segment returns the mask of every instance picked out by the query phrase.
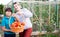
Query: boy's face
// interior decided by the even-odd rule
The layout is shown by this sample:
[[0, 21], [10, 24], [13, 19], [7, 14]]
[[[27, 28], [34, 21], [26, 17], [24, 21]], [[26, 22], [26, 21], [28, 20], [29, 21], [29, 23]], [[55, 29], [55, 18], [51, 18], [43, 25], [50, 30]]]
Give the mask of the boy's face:
[[7, 17], [11, 16], [11, 13], [13, 12], [7, 11], [6, 12], [6, 16], [9, 16]]
[[20, 9], [20, 5], [16, 3], [15, 5], [14, 3], [14, 7], [16, 11], [19, 11]]

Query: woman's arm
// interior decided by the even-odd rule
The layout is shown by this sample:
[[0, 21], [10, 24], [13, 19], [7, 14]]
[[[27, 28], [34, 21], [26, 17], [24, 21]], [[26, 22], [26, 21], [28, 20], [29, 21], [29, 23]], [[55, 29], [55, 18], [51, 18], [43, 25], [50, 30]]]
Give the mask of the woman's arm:
[[16, 19], [14, 20], [20, 22], [18, 17], [17, 17], [15, 13], [12, 14], [12, 16]]
[[19, 22], [20, 22], [18, 17], [16, 15], [15, 17], [16, 19], [15, 20]]
[[[24, 15], [24, 17], [28, 18], [33, 16], [32, 11], [31, 13], [28, 9], [24, 8], [20, 11], [16, 13], [20, 15]], [[21, 13], [21, 11], [22, 11], [22, 12]]]
[[28, 18], [28, 17], [32, 17], [33, 16], [32, 11], [31, 13], [28, 9], [24, 8], [23, 11], [24, 16]]

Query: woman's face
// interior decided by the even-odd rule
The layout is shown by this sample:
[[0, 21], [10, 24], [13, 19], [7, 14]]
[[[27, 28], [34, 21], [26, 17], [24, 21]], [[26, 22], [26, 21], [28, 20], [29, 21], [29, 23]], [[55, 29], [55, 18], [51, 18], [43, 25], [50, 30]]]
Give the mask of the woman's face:
[[9, 16], [7, 17], [11, 16], [11, 13], [13, 12], [7, 11], [6, 12], [6, 16]]
[[14, 7], [17, 12], [18, 10], [19, 12], [20, 8], [19, 4], [14, 4]]

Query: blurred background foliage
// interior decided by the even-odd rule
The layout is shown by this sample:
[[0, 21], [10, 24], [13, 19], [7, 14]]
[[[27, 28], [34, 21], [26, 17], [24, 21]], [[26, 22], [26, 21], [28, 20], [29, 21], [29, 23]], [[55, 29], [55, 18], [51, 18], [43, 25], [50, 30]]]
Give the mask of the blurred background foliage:
[[[45, 4], [39, 4], [39, 3], [22, 3], [20, 2], [21, 6], [22, 6], [22, 8], [26, 8], [29, 9], [33, 13], [33, 17], [31, 18], [32, 24], [33, 24], [33, 31], [40, 31], [40, 30], [43, 31], [46, 30], [47, 32], [51, 32], [54, 31], [55, 29], [60, 29], [60, 4], [57, 5], [58, 6], [58, 10], [56, 9], [56, 4], [46, 5]], [[0, 14], [6, 14], [4, 12], [5, 9], [3, 9], [4, 8], [4, 5], [1, 4], [0, 6]], [[45, 37], [48, 36], [48, 37], [59, 37], [58, 35], [55, 35], [55, 34], [49, 34], [47, 35], [47, 34], [42, 36], [42, 37]], [[58, 16], [55, 14], [58, 13]], [[12, 5], [8, 5], [8, 6], [12, 6]], [[58, 24], [57, 24], [57, 21], [58, 21]], [[1, 19], [0, 22], [1, 22]], [[56, 11], [57, 10], [57, 12]], [[57, 19], [59, 19], [57, 20]]]

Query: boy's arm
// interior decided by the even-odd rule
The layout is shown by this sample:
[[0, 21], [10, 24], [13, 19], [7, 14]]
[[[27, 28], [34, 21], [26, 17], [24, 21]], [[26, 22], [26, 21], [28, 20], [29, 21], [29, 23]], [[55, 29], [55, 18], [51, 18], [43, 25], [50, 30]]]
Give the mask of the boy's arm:
[[5, 19], [3, 17], [2, 22], [2, 23], [1, 27], [3, 31], [11, 31], [7, 29], [5, 27]]
[[5, 31], [12, 31], [10, 30], [9, 30], [4, 27], [2, 27], [2, 30]]

